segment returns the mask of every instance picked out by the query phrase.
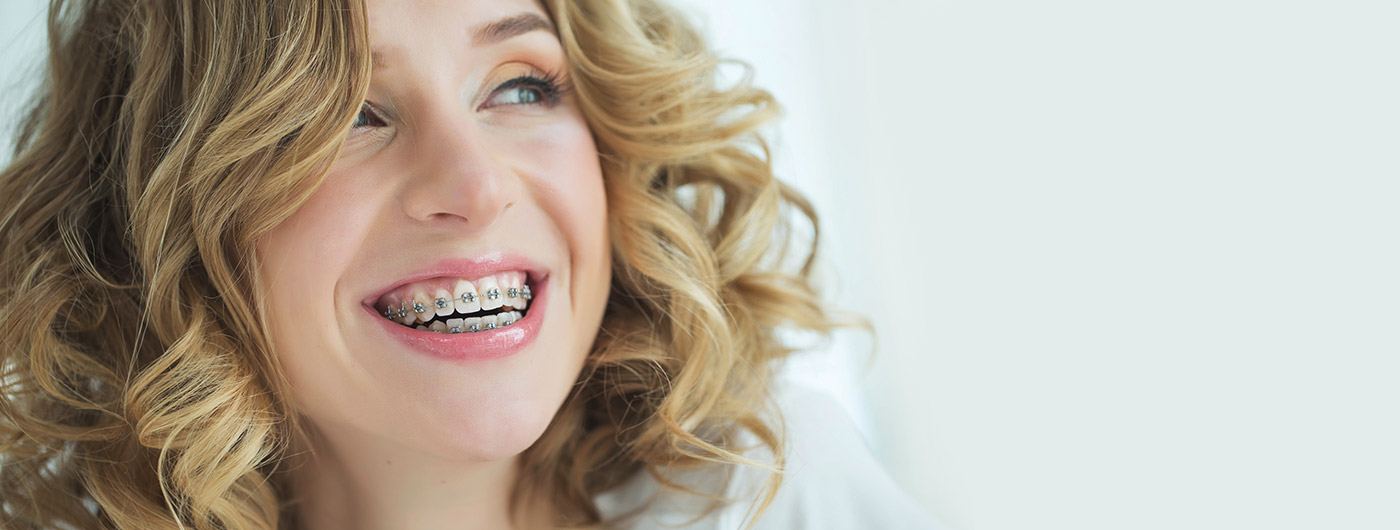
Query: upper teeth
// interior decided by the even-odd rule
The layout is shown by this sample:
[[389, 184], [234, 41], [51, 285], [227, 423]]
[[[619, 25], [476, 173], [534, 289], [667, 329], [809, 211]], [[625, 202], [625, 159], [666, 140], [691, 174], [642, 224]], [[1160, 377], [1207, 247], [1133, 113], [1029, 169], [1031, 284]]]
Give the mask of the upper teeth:
[[525, 284], [527, 276], [523, 271], [510, 271], [490, 275], [471, 281], [460, 278], [438, 278], [406, 286], [381, 298], [375, 305], [385, 317], [409, 326], [419, 323], [427, 323], [437, 317], [445, 317], [457, 313], [467, 314], [481, 310], [490, 310], [505, 307], [509, 309], [521, 310], [527, 307], [532, 296], [530, 287]]

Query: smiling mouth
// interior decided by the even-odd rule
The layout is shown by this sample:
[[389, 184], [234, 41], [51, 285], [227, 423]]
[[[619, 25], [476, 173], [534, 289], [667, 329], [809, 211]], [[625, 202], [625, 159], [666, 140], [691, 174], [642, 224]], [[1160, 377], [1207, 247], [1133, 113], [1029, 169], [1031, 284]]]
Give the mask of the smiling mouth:
[[471, 281], [461, 278], [436, 278], [408, 285], [383, 296], [375, 305], [376, 311], [382, 316], [403, 326], [427, 332], [446, 333], [472, 333], [491, 330], [512, 325], [524, 318], [533, 296], [527, 274], [522, 271], [510, 271], [494, 274]]

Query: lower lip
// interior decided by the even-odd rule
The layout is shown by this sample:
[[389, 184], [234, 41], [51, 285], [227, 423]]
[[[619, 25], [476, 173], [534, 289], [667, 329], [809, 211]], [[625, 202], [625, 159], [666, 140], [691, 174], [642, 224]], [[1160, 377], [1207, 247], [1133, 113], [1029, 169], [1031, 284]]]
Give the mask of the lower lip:
[[530, 344], [539, 333], [549, 296], [548, 277], [531, 284], [533, 298], [522, 319], [508, 326], [476, 332], [447, 333], [419, 330], [388, 319], [371, 307], [363, 306], [371, 318], [379, 322], [391, 336], [414, 350], [440, 360], [453, 361], [475, 361], [504, 358], [522, 350]]

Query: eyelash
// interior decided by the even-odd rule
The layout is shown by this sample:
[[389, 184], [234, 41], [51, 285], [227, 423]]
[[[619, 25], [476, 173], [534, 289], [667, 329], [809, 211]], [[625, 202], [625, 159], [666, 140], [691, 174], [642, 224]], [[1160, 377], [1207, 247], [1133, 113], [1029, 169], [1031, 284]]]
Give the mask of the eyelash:
[[[502, 83], [492, 92], [493, 99], [498, 92], [521, 88], [536, 88], [541, 96], [539, 101], [528, 103], [511, 103], [502, 105], [509, 106], [521, 105], [525, 106], [540, 105], [550, 108], [558, 104], [569, 88], [562, 83], [562, 74], [558, 72], [547, 72], [541, 75], [526, 75], [513, 78]], [[368, 116], [378, 123], [383, 124], [383, 119], [379, 117], [372, 106], [367, 102], [361, 106], [360, 112], [352, 126], [352, 131], [371, 126], [362, 122], [361, 117]]]

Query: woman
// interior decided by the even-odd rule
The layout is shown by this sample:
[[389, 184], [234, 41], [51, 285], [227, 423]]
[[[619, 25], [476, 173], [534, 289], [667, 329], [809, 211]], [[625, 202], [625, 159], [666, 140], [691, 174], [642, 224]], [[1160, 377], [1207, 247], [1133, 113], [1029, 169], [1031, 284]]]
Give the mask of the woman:
[[[788, 527], [802, 520], [877, 526], [919, 525], [918, 515], [875, 465], [845, 422], [812, 426], [811, 402], [775, 392], [774, 368], [790, 352], [777, 337], [779, 327], [827, 333], [837, 325], [808, 279], [814, 248], [795, 271], [788, 265], [786, 207], [816, 219], [808, 203], [773, 177], [758, 126], [778, 112], [770, 94], [748, 85], [717, 87], [714, 58], [693, 29], [668, 8], [652, 1], [475, 0], [471, 1], [177, 2], [55, 1], [50, 13], [50, 70], [42, 93], [23, 122], [13, 164], [0, 177], [4, 380], [0, 494], [7, 528], [465, 528], [642, 527], [693, 518], [694, 528]], [[807, 455], [812, 469], [849, 462], [807, 488], [786, 467], [805, 437], [841, 442]]]

